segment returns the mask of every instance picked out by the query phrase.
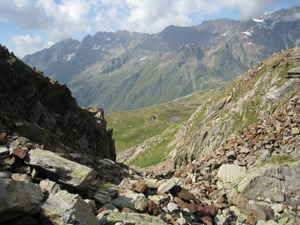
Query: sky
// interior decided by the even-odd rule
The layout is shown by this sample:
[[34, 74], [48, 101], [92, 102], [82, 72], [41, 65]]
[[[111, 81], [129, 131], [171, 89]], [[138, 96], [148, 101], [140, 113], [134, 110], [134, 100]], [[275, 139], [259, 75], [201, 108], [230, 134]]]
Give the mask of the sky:
[[63, 39], [70, 38], [80, 40], [88, 34], [92, 35], [99, 31], [111, 31], [124, 30], [148, 33], [156, 33], [161, 31], [169, 25], [184, 26], [198, 25], [205, 20], [221, 18], [228, 18], [246, 20], [256, 17], [284, 8], [289, 8], [292, 6], [300, 6], [300, 0], [0, 0], [0, 44], [4, 45], [20, 57], [36, 52], [42, 49], [47, 48]]

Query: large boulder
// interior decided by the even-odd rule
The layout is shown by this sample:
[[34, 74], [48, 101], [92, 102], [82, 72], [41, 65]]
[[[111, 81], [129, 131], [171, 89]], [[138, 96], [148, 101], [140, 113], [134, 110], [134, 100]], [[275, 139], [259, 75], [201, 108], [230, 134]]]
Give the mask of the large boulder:
[[235, 186], [240, 179], [246, 174], [246, 168], [244, 167], [239, 166], [235, 164], [224, 164], [219, 168], [217, 176], [219, 179], [218, 185], [220, 189], [221, 188], [230, 189]]
[[37, 213], [40, 209], [39, 205], [42, 203], [42, 192], [41, 188], [37, 185], [30, 182], [24, 182], [16, 181], [6, 178], [0, 178], [0, 222], [4, 222], [25, 214], [27, 213], [32, 214]]
[[270, 163], [265, 165], [262, 167], [257, 167], [247, 173], [241, 180], [237, 185], [236, 189], [250, 200], [270, 199], [274, 202], [282, 202], [285, 200], [285, 196], [289, 193], [293, 193], [295, 195], [300, 194], [299, 185], [300, 187], [300, 162], [296, 162], [288, 165], [279, 165]]
[[61, 157], [54, 153], [46, 150], [38, 149], [34, 149], [29, 152], [25, 160], [26, 163], [32, 166], [36, 166], [42, 170], [50, 173], [50, 177], [52, 176], [54, 179], [65, 184], [70, 185], [76, 188], [81, 189], [85, 189], [93, 179], [95, 175], [94, 171], [91, 168], [66, 159]]
[[91, 206], [87, 203], [77, 194], [71, 194], [66, 191], [61, 191], [49, 197], [41, 206], [44, 215], [46, 219], [51, 221], [54, 224], [78, 224], [95, 225], [99, 225], [97, 218], [92, 211]]

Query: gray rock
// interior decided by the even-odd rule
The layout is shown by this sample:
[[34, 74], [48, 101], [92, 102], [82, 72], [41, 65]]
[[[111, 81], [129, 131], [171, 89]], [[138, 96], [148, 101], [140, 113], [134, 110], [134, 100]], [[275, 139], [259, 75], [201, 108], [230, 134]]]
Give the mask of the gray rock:
[[176, 185], [176, 182], [174, 180], [170, 179], [171, 180], [168, 180], [160, 185], [158, 188], [157, 192], [161, 194], [165, 193], [171, 189]]
[[265, 221], [261, 220], [257, 221], [256, 225], [279, 225], [279, 224], [272, 220]]
[[0, 149], [0, 155], [6, 155], [10, 153], [10, 151], [7, 147], [3, 146], [1, 146]]
[[143, 225], [156, 225], [158, 224], [163, 225], [167, 224], [159, 217], [151, 216], [146, 214], [130, 213], [113, 212], [109, 212], [108, 214], [109, 215], [105, 217], [105, 220], [101, 220], [101, 224], [106, 225], [112, 225], [118, 222], [123, 222], [121, 223], [130, 225], [128, 224]]
[[79, 189], [85, 189], [90, 183], [94, 178], [95, 174], [93, 170], [88, 167], [66, 159], [55, 154], [55, 153], [45, 150], [40, 149], [36, 149], [30, 151], [27, 155], [25, 162], [30, 165], [42, 168], [50, 173], [54, 174], [54, 176], [58, 177], [58, 181], [68, 185], [70, 185]]
[[300, 194], [299, 185], [300, 187], [300, 172], [299, 174], [300, 166], [300, 162], [296, 162], [289, 165], [289, 166], [285, 165], [267, 164], [262, 167], [257, 167], [253, 169], [248, 173], [244, 175], [243, 179], [238, 183], [237, 187], [238, 191], [244, 195], [250, 200], [267, 199], [268, 197], [271, 201], [280, 202], [285, 201], [285, 193], [292, 192], [290, 193]]
[[179, 218], [175, 221], [180, 225], [186, 225], [187, 224], [187, 220], [186, 222], [185, 218], [181, 218], [183, 217]]
[[111, 201], [111, 196], [107, 193], [99, 191], [98, 191], [94, 193], [93, 198], [97, 202], [100, 204], [102, 204], [102, 205]]
[[235, 164], [224, 164], [219, 168], [218, 172], [217, 177], [222, 180], [223, 183], [229, 183], [234, 184], [242, 177], [243, 177], [246, 171], [246, 168], [244, 167], [239, 166]]
[[296, 135], [300, 133], [300, 131], [298, 127], [293, 127], [291, 130], [291, 134], [294, 135]]
[[94, 211], [96, 208], [96, 202], [94, 200], [90, 199], [84, 199], [84, 200]]
[[25, 182], [15, 181], [10, 179], [4, 178], [0, 178], [0, 222], [4, 222], [12, 219], [27, 213], [32, 214], [38, 212], [40, 209], [39, 205], [42, 203], [42, 192], [39, 186], [35, 184], [29, 182]]
[[144, 194], [129, 193], [125, 193], [124, 196], [121, 196], [111, 201], [111, 205], [112, 204], [119, 208], [129, 208], [140, 211], [145, 211], [147, 207], [147, 199]]
[[52, 195], [57, 193], [61, 190], [60, 186], [56, 183], [52, 181], [48, 180], [42, 180], [39, 185], [44, 193], [49, 194], [47, 195]]
[[169, 196], [167, 195], [155, 195], [151, 196], [151, 195], [147, 197], [155, 203], [155, 204], [159, 205], [168, 200], [169, 200]]
[[215, 224], [218, 225], [223, 225], [227, 224], [226, 219], [223, 215], [217, 215], [214, 219]]
[[246, 154], [250, 153], [250, 152], [249, 148], [242, 147], [240, 150], [240, 153]]
[[0, 171], [0, 178], [10, 178], [12, 174], [11, 172], [7, 171]]
[[116, 210], [117, 208], [117, 207], [110, 203], [107, 203], [103, 206], [105, 207], [109, 210]]
[[178, 205], [172, 202], [169, 202], [167, 206], [168, 211], [171, 213], [177, 210], [178, 210]]
[[85, 202], [78, 194], [71, 194], [66, 191], [61, 191], [49, 197], [41, 206], [43, 213], [46, 217], [50, 221], [55, 224], [78, 224], [95, 225], [99, 225], [97, 218], [92, 211], [90, 205]]
[[11, 179], [15, 181], [30, 182], [31, 182], [30, 176], [29, 178], [26, 174], [14, 173], [11, 175]]

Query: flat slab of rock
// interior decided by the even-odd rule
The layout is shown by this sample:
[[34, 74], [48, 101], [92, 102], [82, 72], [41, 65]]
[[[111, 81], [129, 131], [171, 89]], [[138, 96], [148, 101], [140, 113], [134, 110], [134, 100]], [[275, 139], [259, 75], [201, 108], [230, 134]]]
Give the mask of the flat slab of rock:
[[12, 219], [27, 213], [31, 214], [38, 212], [40, 209], [39, 205], [42, 203], [42, 192], [41, 188], [37, 185], [30, 182], [24, 182], [16, 181], [6, 178], [0, 178], [0, 222], [4, 222]]
[[173, 188], [176, 184], [174, 180], [171, 179], [161, 184], [158, 188], [157, 193], [162, 194], [166, 193], [168, 191]]
[[77, 194], [71, 194], [66, 191], [61, 191], [49, 197], [41, 206], [43, 212], [46, 218], [54, 224], [78, 224], [95, 225], [99, 225], [98, 220], [92, 211], [91, 206], [87, 203]]
[[117, 224], [115, 223], [120, 222], [123, 224], [137, 224], [141, 225], [144, 224], [151, 225], [155, 225], [159, 224], [162, 225], [166, 224], [160, 217], [152, 216], [145, 214], [131, 213], [111, 212], [110, 212], [108, 216], [105, 218], [101, 219], [101, 223], [99, 223], [104, 225]]
[[93, 170], [88, 167], [66, 159], [55, 154], [55, 153], [45, 150], [40, 149], [36, 149], [30, 151], [25, 159], [26, 163], [32, 166], [36, 166], [56, 175], [58, 181], [63, 183], [74, 187], [80, 189], [85, 189], [94, 178], [95, 174]]

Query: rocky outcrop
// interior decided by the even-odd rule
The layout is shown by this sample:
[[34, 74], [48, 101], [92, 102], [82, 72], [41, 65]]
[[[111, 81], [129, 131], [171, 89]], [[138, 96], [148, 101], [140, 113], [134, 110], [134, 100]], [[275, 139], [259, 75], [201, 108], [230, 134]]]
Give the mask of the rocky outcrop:
[[[175, 163], [178, 167], [183, 166], [191, 162], [195, 159], [208, 154], [213, 151], [217, 150], [231, 134], [240, 133], [250, 125], [264, 119], [285, 103], [299, 91], [299, 79], [286, 79], [285, 76], [291, 69], [300, 66], [299, 59], [300, 48], [296, 47], [270, 57], [255, 66], [245, 74], [236, 79], [236, 80], [202, 103], [197, 110], [191, 117], [187, 124], [182, 127], [178, 132], [175, 139], [168, 147], [173, 149], [170, 155], [171, 158], [175, 159]], [[293, 130], [297, 133], [297, 128]]]
[[43, 145], [48, 149], [52, 149], [58, 151], [79, 152], [111, 159], [115, 160], [115, 155], [114, 142], [112, 138], [112, 130], [107, 130], [102, 110], [94, 108], [87, 109], [83, 109], [79, 107], [66, 86], [45, 76], [40, 72], [35, 71], [35, 69], [28, 66], [21, 61], [11, 53], [4, 47], [0, 45], [0, 127], [1, 131], [11, 132], [15, 132], [35, 142]]

